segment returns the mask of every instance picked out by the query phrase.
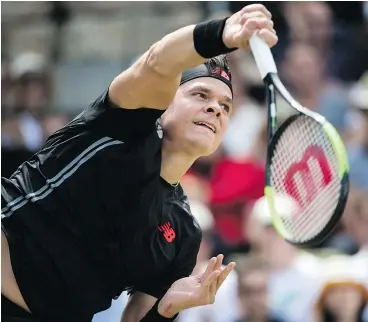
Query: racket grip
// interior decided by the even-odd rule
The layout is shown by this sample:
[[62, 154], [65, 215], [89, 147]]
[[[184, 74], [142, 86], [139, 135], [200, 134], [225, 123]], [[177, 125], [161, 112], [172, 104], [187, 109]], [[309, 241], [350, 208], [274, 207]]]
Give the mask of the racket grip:
[[277, 73], [277, 69], [271, 50], [265, 41], [258, 37], [255, 32], [249, 41], [251, 50], [252, 50], [254, 58], [256, 62], [257, 66], [263, 80], [269, 73]]

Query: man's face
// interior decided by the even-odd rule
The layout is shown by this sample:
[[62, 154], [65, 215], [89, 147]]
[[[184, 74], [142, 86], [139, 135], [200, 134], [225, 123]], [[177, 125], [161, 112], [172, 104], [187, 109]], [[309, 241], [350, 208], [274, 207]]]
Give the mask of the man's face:
[[190, 81], [180, 86], [176, 94], [172, 103], [162, 117], [162, 124], [164, 131], [165, 140], [171, 144], [170, 148], [183, 150], [191, 155], [195, 157], [210, 155], [217, 149], [220, 144], [228, 125], [229, 117], [232, 110], [232, 93], [229, 87], [224, 83], [218, 79], [207, 77], [202, 77]]

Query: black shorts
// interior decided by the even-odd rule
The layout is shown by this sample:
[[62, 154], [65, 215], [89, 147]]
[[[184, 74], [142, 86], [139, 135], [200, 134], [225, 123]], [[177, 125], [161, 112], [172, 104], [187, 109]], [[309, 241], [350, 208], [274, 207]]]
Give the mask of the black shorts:
[[1, 321], [4, 322], [37, 322], [37, 321], [32, 315], [15, 304], [3, 295], [1, 295]]

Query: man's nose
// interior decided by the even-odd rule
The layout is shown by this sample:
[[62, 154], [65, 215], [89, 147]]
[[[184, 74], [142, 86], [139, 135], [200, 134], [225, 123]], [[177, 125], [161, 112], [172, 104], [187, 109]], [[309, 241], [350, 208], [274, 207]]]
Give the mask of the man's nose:
[[218, 118], [220, 117], [221, 113], [221, 107], [219, 105], [213, 104], [212, 105], [207, 107], [206, 109], [206, 113], [213, 114]]

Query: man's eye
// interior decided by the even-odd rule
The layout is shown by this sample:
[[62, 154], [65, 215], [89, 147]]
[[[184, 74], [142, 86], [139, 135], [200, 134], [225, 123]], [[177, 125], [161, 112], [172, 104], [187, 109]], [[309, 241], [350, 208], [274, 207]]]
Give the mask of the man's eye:
[[193, 93], [194, 96], [197, 96], [203, 99], [206, 99], [207, 97], [205, 94], [200, 92]]
[[228, 113], [230, 112], [230, 106], [226, 104], [222, 104], [224, 110]]

